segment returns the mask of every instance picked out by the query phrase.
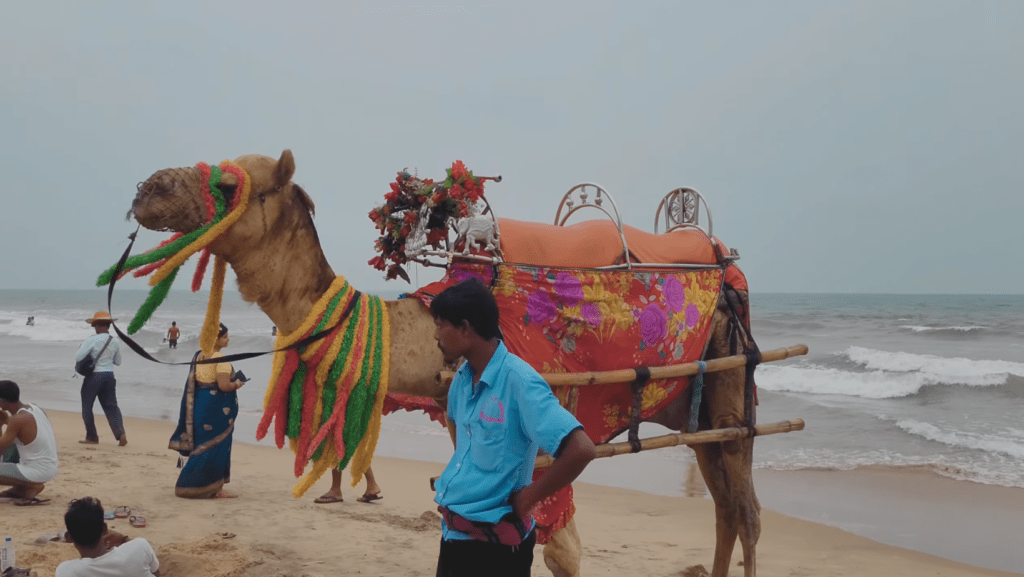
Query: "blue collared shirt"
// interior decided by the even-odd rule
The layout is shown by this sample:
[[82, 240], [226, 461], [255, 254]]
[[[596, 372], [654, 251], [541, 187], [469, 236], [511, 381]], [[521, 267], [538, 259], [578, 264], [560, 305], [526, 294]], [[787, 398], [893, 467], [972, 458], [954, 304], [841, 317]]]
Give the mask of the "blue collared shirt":
[[[94, 372], [113, 372], [115, 365], [120, 365], [122, 360], [119, 348], [119, 341], [116, 337], [111, 340], [109, 345], [95, 364]], [[76, 362], [84, 359], [86, 355], [90, 354], [94, 355], [99, 352], [107, 341], [108, 337], [113, 336], [106, 333], [98, 333], [87, 338], [82, 344], [76, 355]]]
[[[561, 406], [548, 385], [535, 370], [520, 358], [508, 352], [504, 343], [500, 343], [477, 383], [473, 385], [473, 368], [465, 361], [453, 378], [448, 397], [448, 418], [454, 421], [456, 429], [456, 448], [452, 458], [436, 484], [435, 502], [470, 520], [494, 523], [513, 510], [508, 500], [512, 493], [530, 484], [539, 447], [554, 456], [566, 436], [582, 426], [575, 417]], [[464, 540], [471, 537], [447, 527], [442, 520], [443, 539]]]

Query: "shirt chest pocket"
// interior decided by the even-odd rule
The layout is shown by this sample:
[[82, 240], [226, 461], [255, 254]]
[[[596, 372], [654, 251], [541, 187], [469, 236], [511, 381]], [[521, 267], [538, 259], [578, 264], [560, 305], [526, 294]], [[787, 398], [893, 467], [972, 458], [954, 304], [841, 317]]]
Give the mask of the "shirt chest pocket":
[[507, 449], [506, 445], [507, 427], [505, 419], [503, 402], [492, 397], [481, 401], [478, 407], [478, 411], [471, 423], [471, 433], [472, 437], [470, 455], [474, 464], [483, 471], [495, 471], [500, 467]]

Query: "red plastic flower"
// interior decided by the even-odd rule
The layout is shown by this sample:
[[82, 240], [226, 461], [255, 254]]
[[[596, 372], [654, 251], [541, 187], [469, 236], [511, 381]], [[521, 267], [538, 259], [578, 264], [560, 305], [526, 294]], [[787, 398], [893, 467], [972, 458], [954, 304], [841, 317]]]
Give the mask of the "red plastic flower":
[[464, 164], [461, 160], [456, 160], [453, 164], [451, 170], [451, 176], [454, 182], [459, 182], [463, 178], [468, 176], [468, 172]]

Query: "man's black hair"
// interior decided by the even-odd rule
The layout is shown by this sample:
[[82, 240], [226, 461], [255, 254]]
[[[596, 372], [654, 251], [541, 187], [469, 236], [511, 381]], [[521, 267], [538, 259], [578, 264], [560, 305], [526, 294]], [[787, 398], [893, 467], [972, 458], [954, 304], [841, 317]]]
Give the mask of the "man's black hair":
[[20, 390], [18, 386], [15, 382], [8, 380], [2, 380], [0, 383], [0, 399], [13, 403], [16, 403], [20, 401]]
[[66, 527], [72, 540], [83, 547], [92, 547], [98, 544], [103, 534], [105, 527], [103, 508], [99, 500], [89, 497], [78, 499], [71, 502], [64, 517]]
[[218, 334], [218, 338], [222, 337], [226, 334], [228, 333], [228, 327], [222, 323], [220, 323], [219, 331]]
[[429, 308], [434, 318], [446, 321], [455, 326], [459, 326], [466, 320], [473, 330], [483, 339], [502, 338], [499, 326], [499, 308], [490, 290], [476, 278], [469, 278], [444, 290], [433, 299]]

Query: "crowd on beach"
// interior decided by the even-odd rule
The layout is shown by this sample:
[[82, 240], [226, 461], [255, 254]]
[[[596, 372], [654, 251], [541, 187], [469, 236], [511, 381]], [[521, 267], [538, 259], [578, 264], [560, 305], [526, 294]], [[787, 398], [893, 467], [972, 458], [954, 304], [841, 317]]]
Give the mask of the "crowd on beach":
[[[574, 481], [597, 453], [578, 420], [561, 406], [543, 379], [525, 362], [508, 351], [501, 339], [497, 305], [489, 290], [476, 280], [467, 280], [444, 291], [430, 304], [436, 327], [435, 338], [447, 364], [461, 363], [449, 391], [448, 420], [455, 451], [443, 474], [437, 479], [435, 500], [442, 518], [437, 576], [477, 575], [484, 566], [491, 575], [530, 575], [536, 538], [535, 522], [530, 512], [544, 499]], [[182, 399], [178, 424], [168, 445], [180, 454], [175, 496], [193, 499], [238, 497], [223, 488], [230, 480], [232, 434], [238, 411], [237, 392], [248, 380], [228, 362], [219, 361], [230, 341], [228, 328], [222, 323], [210, 355], [198, 350], [192, 359]], [[0, 486], [7, 487], [0, 498], [21, 507], [50, 504], [40, 493], [57, 477], [59, 466], [56, 440], [51, 423], [40, 406], [26, 402], [14, 380], [0, 380], [0, 453]], [[108, 529], [104, 518], [111, 518], [98, 499], [86, 496], [70, 501], [64, 519], [67, 530], [62, 539], [74, 544], [81, 558], [63, 562], [56, 570], [57, 577], [158, 575], [159, 564], [152, 547], [144, 538], [130, 539]], [[86, 431], [82, 444], [99, 444], [99, 436], [93, 416], [93, 406], [98, 399], [114, 438], [121, 448], [129, 442], [117, 401], [114, 368], [122, 363], [120, 341], [109, 333], [115, 319], [102, 310], [86, 321], [96, 331], [78, 348], [75, 371], [85, 377], [81, 386], [82, 416]], [[319, 504], [342, 502], [340, 468], [332, 470], [332, 488], [314, 501]], [[544, 475], [533, 481], [534, 459], [540, 448], [556, 458]], [[357, 500], [370, 503], [383, 497], [371, 470], [366, 470], [366, 492]], [[167, 332], [168, 347], [176, 348], [181, 333], [175, 321]], [[132, 526], [145, 526], [145, 518], [132, 517]]]

